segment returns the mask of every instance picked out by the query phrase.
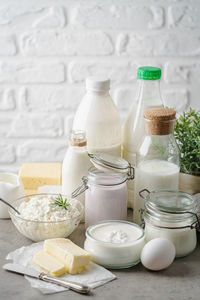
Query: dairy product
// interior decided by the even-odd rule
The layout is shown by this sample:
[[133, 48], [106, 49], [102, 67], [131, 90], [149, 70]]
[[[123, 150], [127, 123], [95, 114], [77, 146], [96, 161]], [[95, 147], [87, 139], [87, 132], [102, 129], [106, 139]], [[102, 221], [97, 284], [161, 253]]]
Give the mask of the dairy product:
[[143, 247], [145, 243], [144, 238], [143, 229], [135, 224], [124, 221], [106, 221], [94, 225], [89, 227], [86, 232], [86, 239], [84, 247], [92, 256], [93, 261], [106, 267], [115, 269], [122, 268], [127, 268], [132, 266], [136, 264], [140, 261], [140, 254]]
[[52, 275], [55, 276], [60, 276], [67, 272], [66, 271], [65, 265], [55, 258], [43, 250], [41, 250], [33, 256], [33, 264], [40, 267], [43, 270], [47, 273]]
[[174, 244], [176, 251], [176, 257], [181, 257], [187, 255], [193, 251], [196, 246], [197, 239], [196, 236], [196, 228], [198, 225], [197, 217], [196, 214], [198, 210], [197, 200], [189, 194], [179, 191], [165, 191], [161, 190], [157, 191], [151, 192], [146, 196], [144, 217], [145, 225], [145, 237], [147, 241], [160, 237], [165, 238], [169, 240]]
[[37, 190], [38, 186], [49, 185], [61, 185], [61, 164], [59, 163], [27, 163], [23, 164], [19, 172], [19, 175], [22, 181], [25, 190]]
[[179, 180], [179, 168], [176, 164], [163, 160], [156, 159], [152, 160], [142, 161], [138, 166], [135, 171], [135, 189], [134, 218], [134, 222], [140, 224], [142, 220], [140, 218], [140, 214], [139, 210], [144, 208], [144, 198], [140, 197], [139, 192], [144, 189], [148, 189], [149, 191], [162, 190], [178, 190]]
[[[176, 257], [182, 257], [187, 255], [190, 253], [195, 249], [197, 241], [196, 233], [196, 229], [186, 228], [179, 228], [175, 229], [161, 228], [154, 226], [147, 221], [145, 223], [145, 235], [146, 241], [149, 241], [156, 238], [160, 237], [165, 238], [169, 240], [174, 244], [176, 251]], [[171, 223], [170, 226], [173, 226], [173, 223]], [[174, 227], [178, 225], [174, 224]]]
[[[89, 158], [86, 146], [86, 140], [84, 132], [76, 131], [72, 131], [70, 136], [69, 143], [69, 147], [65, 155], [62, 166], [62, 193], [70, 196], [75, 189], [79, 186], [82, 180], [82, 177], [88, 175], [88, 170], [92, 165]], [[85, 202], [85, 195], [81, 193], [77, 198], [84, 206]]]
[[121, 243], [121, 244], [125, 243], [129, 243], [134, 241], [138, 239], [141, 235], [141, 231], [140, 228], [131, 226], [129, 223], [125, 222], [109, 222], [105, 223], [102, 223], [98, 225], [91, 227], [90, 232], [91, 235], [96, 239], [103, 242], [107, 242], [117, 244]]
[[89, 153], [102, 152], [107, 152], [118, 155], [121, 155], [121, 122], [120, 117], [115, 105], [108, 92], [109, 91], [110, 81], [106, 79], [94, 78], [88, 78], [86, 81], [86, 87], [87, 93], [83, 98], [77, 110], [73, 123], [73, 130], [84, 130], [86, 133], [88, 151]]
[[88, 178], [88, 182], [87, 184], [89, 188], [86, 190], [85, 197], [85, 226], [87, 227], [100, 221], [107, 220], [126, 220], [127, 214], [127, 188], [126, 183], [127, 175], [123, 174], [105, 173], [99, 170], [92, 168], [89, 173]]
[[44, 250], [48, 253], [56, 258], [64, 264], [66, 269], [68, 273], [73, 274], [74, 274], [82, 272], [89, 263], [91, 261], [91, 257], [89, 253], [76, 245], [68, 239], [49, 239], [44, 242]]
[[[24, 196], [24, 191], [22, 183], [20, 179], [16, 174], [8, 173], [0, 173], [0, 198], [1, 198], [6, 201], [12, 205], [15, 199], [19, 198]], [[8, 206], [6, 205], [1, 201], [0, 202], [0, 218], [6, 219], [4, 218], [10, 218], [10, 216], [8, 210]]]
[[[133, 103], [124, 124], [122, 136], [123, 150], [123, 156], [134, 168], [136, 165], [136, 154], [138, 146], [141, 142], [142, 139], [145, 134], [144, 121], [144, 110], [149, 107], [162, 106], [162, 101], [160, 93], [160, 85], [161, 71], [159, 68], [149, 67], [140, 67], [138, 70], [138, 78], [139, 86], [137, 100], [135, 103]], [[128, 207], [134, 208], [134, 181], [130, 181], [127, 183], [128, 189]]]
[[57, 199], [56, 195], [48, 195], [36, 195], [32, 197], [26, 197], [17, 201], [16, 202], [15, 207], [19, 210], [20, 216], [12, 213], [11, 216], [13, 222], [19, 231], [24, 235], [30, 239], [34, 241], [39, 241], [51, 238], [66, 237], [73, 232], [73, 231], [78, 225], [82, 217], [83, 213], [83, 206], [78, 200], [74, 199], [66, 199], [66, 205], [67, 209], [53, 204]]
[[30, 201], [26, 201], [22, 202], [18, 208], [21, 217], [27, 220], [38, 221], [50, 222], [53, 221], [61, 221], [67, 219], [65, 218], [70, 218], [79, 216], [80, 213], [76, 206], [73, 202], [72, 200], [67, 200], [69, 204], [67, 207], [67, 210], [62, 207], [57, 206], [53, 205], [56, 200], [56, 196], [48, 195], [41, 197], [37, 195], [35, 195], [28, 200]]
[[173, 134], [173, 130], [176, 113], [173, 109], [157, 107], [144, 110], [144, 119], [146, 135], [145, 135], [141, 144], [137, 151], [137, 163], [135, 175], [134, 217], [134, 222], [141, 224], [142, 222], [141, 213], [144, 208], [144, 201], [140, 192], [145, 189], [149, 191], [170, 190], [178, 190], [179, 178], [179, 151]]

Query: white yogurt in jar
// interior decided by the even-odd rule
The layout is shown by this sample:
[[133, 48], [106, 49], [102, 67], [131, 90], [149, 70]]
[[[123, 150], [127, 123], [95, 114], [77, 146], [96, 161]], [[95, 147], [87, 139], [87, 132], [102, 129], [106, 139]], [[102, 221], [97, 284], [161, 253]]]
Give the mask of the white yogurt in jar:
[[87, 184], [88, 188], [85, 195], [85, 224], [86, 228], [92, 225], [105, 220], [126, 220], [127, 216], [127, 197], [128, 197], [126, 181], [127, 179], [127, 174], [119, 173], [114, 173], [104, 172], [93, 167], [94, 168], [89, 169], [88, 181]]
[[144, 234], [143, 229], [136, 224], [124, 221], [117, 221], [109, 221], [101, 222], [95, 225], [89, 227], [86, 232], [86, 238], [85, 242], [84, 247], [92, 256], [93, 261], [99, 264], [109, 268], [114, 269], [127, 268], [137, 264], [140, 260], [140, 254], [145, 243], [144, 238]]
[[146, 242], [147, 242], [155, 238], [161, 237], [169, 240], [174, 244], [176, 251], [176, 257], [181, 257], [185, 256], [189, 254], [196, 248], [197, 240], [196, 233], [196, 229], [184, 228], [171, 229], [169, 228], [161, 228], [154, 226], [148, 222], [146, 220], [145, 227], [145, 236]]
[[196, 232], [196, 227], [198, 227], [197, 216], [196, 214], [198, 209], [196, 199], [189, 194], [179, 191], [160, 191], [162, 190], [149, 193], [146, 199], [145, 204], [144, 220], [145, 222], [145, 239], [147, 242], [155, 238], [161, 237], [170, 240], [174, 244], [176, 251], [176, 257], [181, 257], [185, 256], [189, 254], [195, 249], [197, 241]]

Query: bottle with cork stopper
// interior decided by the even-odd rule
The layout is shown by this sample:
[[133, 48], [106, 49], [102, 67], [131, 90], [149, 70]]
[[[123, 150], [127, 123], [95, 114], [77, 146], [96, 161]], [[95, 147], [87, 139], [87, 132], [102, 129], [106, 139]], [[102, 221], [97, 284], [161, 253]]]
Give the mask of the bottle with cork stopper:
[[[76, 131], [72, 130], [69, 137], [68, 142], [69, 147], [68, 148], [65, 155], [62, 166], [62, 193], [67, 196], [71, 197], [72, 192], [80, 185], [82, 181], [82, 177], [88, 175], [88, 170], [92, 165], [89, 158], [87, 150], [87, 146], [86, 133], [80, 130]], [[84, 205], [85, 199], [84, 194], [82, 194], [76, 198]]]
[[143, 223], [142, 212], [144, 208], [144, 200], [140, 193], [140, 191], [145, 189], [151, 192], [153, 191], [166, 190], [178, 190], [179, 182], [179, 173], [180, 169], [179, 162], [179, 152], [173, 133], [173, 129], [175, 121], [176, 113], [173, 109], [157, 107], [144, 110], [144, 114], [145, 130], [146, 134], [138, 149], [136, 156], [135, 183], [135, 203], [133, 220], [138, 224]]
[[[161, 70], [159, 67], [147, 66], [140, 66], [137, 71], [138, 91], [137, 98], [133, 102], [127, 117], [124, 124], [122, 132], [123, 158], [126, 159], [134, 168], [136, 165], [136, 153], [139, 145], [141, 141], [145, 134], [144, 121], [144, 110], [149, 108], [156, 107], [163, 107], [163, 103], [162, 98], [160, 91]], [[134, 208], [134, 180], [127, 183], [128, 189], [128, 207]]]

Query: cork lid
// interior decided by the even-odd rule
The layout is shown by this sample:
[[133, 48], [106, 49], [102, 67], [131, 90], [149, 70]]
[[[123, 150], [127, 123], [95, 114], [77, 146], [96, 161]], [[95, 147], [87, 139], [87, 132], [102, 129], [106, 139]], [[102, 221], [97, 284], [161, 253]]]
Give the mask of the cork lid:
[[83, 147], [87, 145], [86, 134], [85, 132], [80, 130], [76, 131], [77, 130], [72, 130], [70, 134], [70, 136], [68, 142], [70, 146], [72, 146]]
[[153, 108], [145, 109], [144, 114], [145, 119], [154, 120], [162, 120], [160, 121], [169, 120], [174, 120], [176, 115], [176, 112], [172, 109], [160, 107], [155, 107]]
[[176, 114], [175, 110], [167, 108], [159, 107], [153, 107], [155, 108], [150, 108], [145, 110], [144, 112], [145, 124], [145, 129], [148, 134], [157, 135], [164, 135], [171, 134], [173, 131], [174, 122]]

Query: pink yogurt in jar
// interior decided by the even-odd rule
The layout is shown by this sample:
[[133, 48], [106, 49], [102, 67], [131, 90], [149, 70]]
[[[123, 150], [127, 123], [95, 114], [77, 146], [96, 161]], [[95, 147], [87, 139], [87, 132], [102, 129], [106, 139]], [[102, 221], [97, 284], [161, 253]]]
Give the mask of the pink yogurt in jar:
[[128, 195], [126, 182], [127, 178], [127, 174], [119, 173], [107, 173], [93, 167], [89, 169], [87, 188], [85, 196], [85, 224], [86, 228], [100, 221], [107, 220], [126, 220], [127, 216], [127, 201]]

